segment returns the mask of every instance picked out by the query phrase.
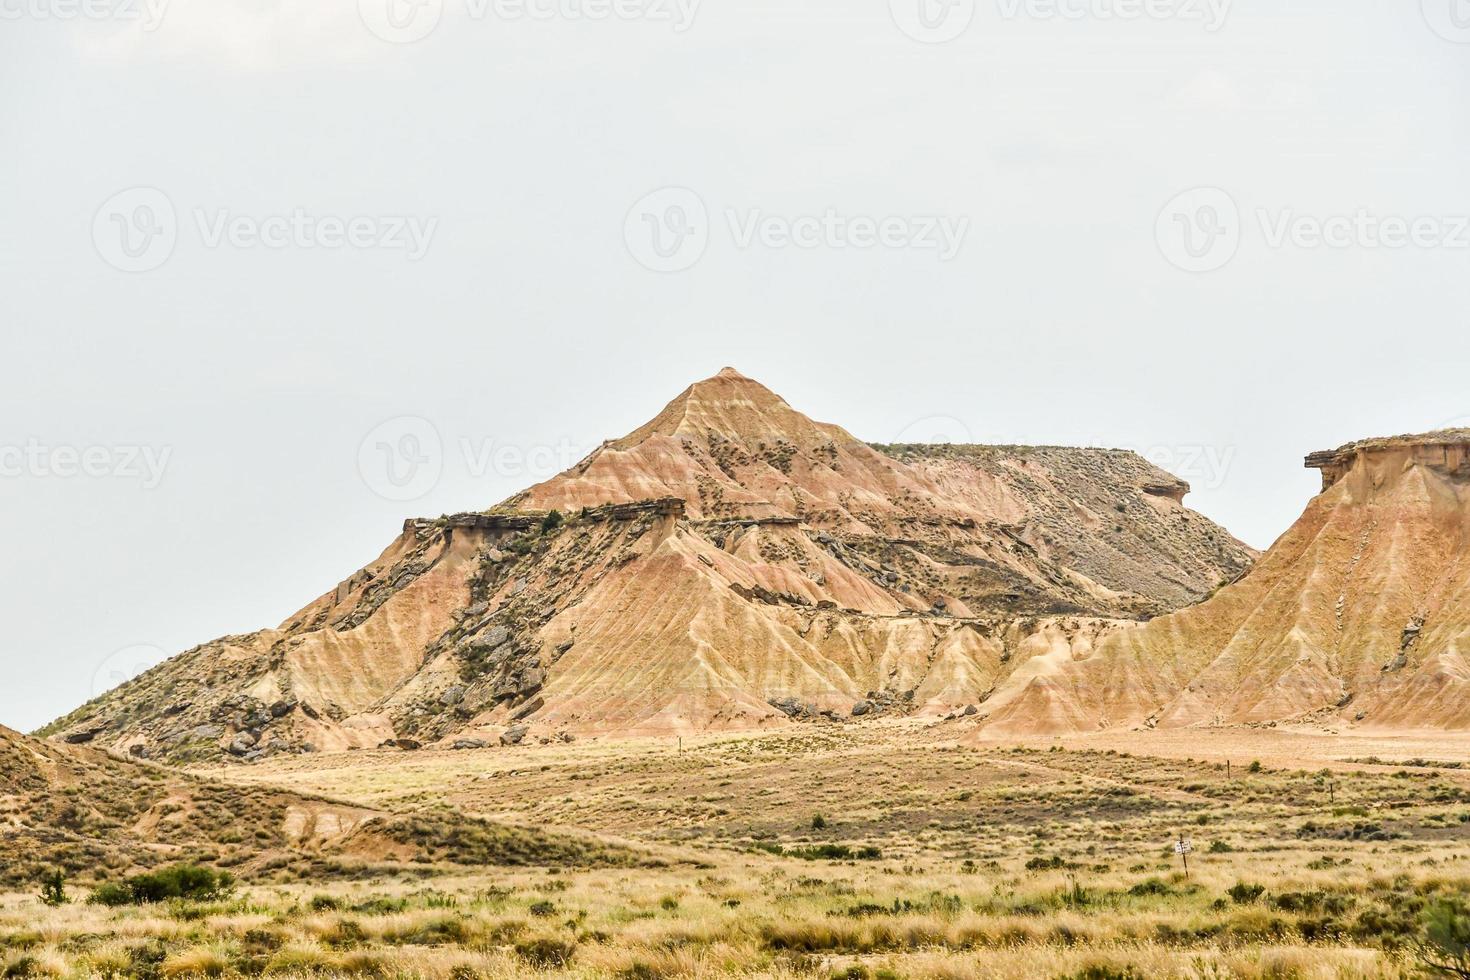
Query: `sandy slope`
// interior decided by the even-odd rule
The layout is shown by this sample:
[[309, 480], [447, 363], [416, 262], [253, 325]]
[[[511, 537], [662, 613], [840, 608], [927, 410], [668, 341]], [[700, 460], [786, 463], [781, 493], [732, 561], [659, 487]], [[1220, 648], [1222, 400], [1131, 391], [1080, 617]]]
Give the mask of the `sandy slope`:
[[993, 731], [1082, 731], [1119, 726], [1175, 727], [1313, 719], [1373, 730], [1470, 727], [1470, 567], [1466, 560], [1470, 526], [1470, 440], [1465, 433], [1439, 433], [1370, 441], [1309, 458], [1309, 464], [1323, 468], [1326, 487], [1246, 578], [1199, 605], [1109, 637], [1091, 658], [1032, 681], [987, 720]]

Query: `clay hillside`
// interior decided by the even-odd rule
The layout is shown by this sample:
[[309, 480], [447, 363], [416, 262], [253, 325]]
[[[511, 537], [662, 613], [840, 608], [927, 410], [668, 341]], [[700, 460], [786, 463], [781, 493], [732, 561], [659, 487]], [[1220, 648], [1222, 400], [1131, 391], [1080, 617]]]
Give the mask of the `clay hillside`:
[[629, 853], [533, 831], [507, 828], [449, 813], [397, 816], [376, 810], [268, 789], [224, 785], [157, 767], [131, 763], [100, 752], [28, 738], [0, 726], [0, 873], [0, 887], [30, 885], [46, 870], [61, 869], [72, 879], [89, 882], [175, 862], [211, 865], [257, 879], [344, 877], [401, 870], [419, 873], [440, 863], [448, 868], [490, 864], [590, 865], [628, 862]]
[[1200, 605], [1109, 636], [1090, 660], [1038, 672], [1029, 682], [1001, 692], [988, 705], [987, 727], [997, 731], [1085, 731], [1118, 726], [1171, 727], [1297, 721], [1370, 729], [1470, 728], [1470, 429], [1359, 442], [1308, 457], [1307, 466], [1323, 471], [1323, 491], [1247, 577]]
[[603, 446], [571, 470], [487, 512], [410, 522], [383, 555], [275, 629], [224, 639], [193, 649], [53, 724], [44, 733], [176, 761], [398, 744], [472, 747], [593, 732], [660, 733], [784, 724], [800, 719], [949, 714], [980, 703], [1023, 662], [1072, 658], [1119, 624], [1186, 606], [1242, 575], [1256, 555], [1216, 525], [1181, 505], [1188, 486], [1129, 452], [1086, 449], [873, 447], [833, 425], [814, 423], [763, 386], [728, 369], [685, 390], [647, 426]]

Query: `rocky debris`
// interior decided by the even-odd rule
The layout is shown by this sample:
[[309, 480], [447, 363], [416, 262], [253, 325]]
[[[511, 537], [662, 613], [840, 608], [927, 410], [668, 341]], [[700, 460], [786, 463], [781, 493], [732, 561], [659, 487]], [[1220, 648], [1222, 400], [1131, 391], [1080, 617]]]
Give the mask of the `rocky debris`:
[[510, 630], [505, 625], [495, 625], [482, 634], [474, 637], [467, 641], [465, 645], [468, 650], [477, 652], [495, 650], [510, 640]]
[[517, 680], [517, 694], [523, 697], [530, 696], [541, 690], [545, 682], [545, 673], [539, 666], [534, 665], [524, 668], [519, 674]]
[[466, 689], [463, 685], [454, 685], [445, 691], [439, 698], [439, 703], [444, 706], [451, 707], [459, 704], [465, 699]]
[[747, 601], [758, 601], [771, 606], [788, 605], [806, 607], [812, 606], [812, 602], [805, 597], [786, 591], [771, 591], [759, 585], [751, 586], [745, 586], [737, 582], [733, 582], [728, 586], [734, 593]]
[[798, 718], [808, 713], [807, 706], [795, 697], [786, 696], [768, 699], [768, 704], [792, 718]]
[[851, 710], [852, 717], [860, 717], [868, 714], [873, 711], [873, 705], [867, 701], [861, 701], [854, 705]]
[[395, 748], [405, 751], [419, 751], [422, 747], [421, 743], [416, 740], [407, 738], [396, 738], [386, 740], [379, 744], [379, 748]]
[[106, 729], [101, 728], [96, 728], [70, 733], [64, 737], [64, 741], [69, 744], [85, 744], [91, 742]]
[[405, 533], [417, 533], [442, 529], [456, 529], [498, 531], [526, 531], [538, 526], [545, 514], [525, 512], [488, 514], [472, 513], [448, 515], [435, 519], [418, 518], [406, 520], [403, 528]]
[[1401, 637], [1401, 652], [1406, 653], [1420, 637], [1426, 619], [1422, 616], [1415, 616], [1406, 624]]
[[268, 709], [271, 718], [276, 719], [282, 718], [294, 711], [298, 705], [297, 701], [293, 699], [283, 699], [272, 704]]
[[128, 750], [130, 757], [137, 759], [146, 759], [150, 756], [147, 747], [141, 744], [130, 745]]
[[462, 738], [456, 740], [451, 744], [450, 749], [459, 751], [484, 749], [490, 747], [490, 743], [482, 739], [474, 738]]
[[1146, 495], [1170, 499], [1177, 503], [1182, 505], [1186, 496], [1191, 492], [1191, 485], [1183, 480], [1177, 480], [1169, 481], [1162, 480], [1143, 484], [1140, 489]]
[[258, 738], [250, 733], [246, 732], [238, 735], [230, 744], [226, 750], [230, 754], [239, 757], [245, 757], [253, 751], [258, 742]]
[[544, 698], [538, 696], [515, 711], [511, 716], [511, 721], [520, 721], [534, 714], [545, 706], [545, 702]]
[[970, 717], [978, 714], [978, 707], [973, 704], [968, 704], [962, 712], [962, 716], [966, 717]]
[[500, 741], [503, 746], [512, 746], [521, 744], [529, 733], [529, 726], [521, 724], [510, 726], [500, 737]]

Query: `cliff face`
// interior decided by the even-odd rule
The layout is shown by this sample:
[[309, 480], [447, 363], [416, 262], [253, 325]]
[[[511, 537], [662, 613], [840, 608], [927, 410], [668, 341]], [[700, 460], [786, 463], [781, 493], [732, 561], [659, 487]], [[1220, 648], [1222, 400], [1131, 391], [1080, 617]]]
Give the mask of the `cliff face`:
[[1372, 728], [1470, 728], [1470, 460], [1470, 432], [1452, 431], [1365, 441], [1308, 457], [1308, 466], [1323, 469], [1325, 489], [1243, 580], [1197, 606], [1110, 636], [1088, 662], [1068, 665], [1007, 694], [986, 722], [996, 730], [1085, 730], [1113, 726], [1179, 726], [1314, 720]]
[[813, 422], [759, 384], [728, 369], [687, 389], [646, 426], [604, 446], [569, 471], [485, 513], [411, 522], [380, 557], [273, 630], [219, 640], [186, 653], [51, 725], [47, 734], [178, 761], [395, 745], [508, 743], [588, 731], [655, 733], [783, 724], [799, 719], [892, 713], [948, 714], [981, 703], [1004, 684], [1085, 652], [1124, 619], [1155, 615], [1194, 601], [1247, 568], [1254, 553], [1180, 502], [1188, 487], [1129, 452], [1014, 447], [872, 447], [835, 426]]

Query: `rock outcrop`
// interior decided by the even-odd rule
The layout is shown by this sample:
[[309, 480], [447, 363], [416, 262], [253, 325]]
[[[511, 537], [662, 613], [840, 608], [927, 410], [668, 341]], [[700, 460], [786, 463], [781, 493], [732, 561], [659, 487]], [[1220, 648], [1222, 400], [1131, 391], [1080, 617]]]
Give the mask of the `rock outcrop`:
[[993, 731], [1085, 731], [1111, 727], [1165, 727], [1312, 722], [1379, 730], [1470, 728], [1470, 429], [1358, 442], [1307, 458], [1307, 466], [1323, 470], [1324, 490], [1245, 578], [1196, 606], [1108, 636], [1086, 662], [1059, 665], [993, 698], [987, 725]]
[[485, 512], [409, 521], [386, 552], [275, 629], [219, 640], [189, 651], [49, 726], [45, 733], [178, 762], [221, 758], [246, 762], [283, 752], [332, 751], [393, 744], [516, 746], [573, 731], [663, 733], [851, 719], [860, 700], [882, 708], [856, 717], [902, 712], [940, 716], [984, 701], [1040, 656], [1046, 663], [1081, 655], [1124, 621], [1178, 609], [1240, 575], [1255, 555], [1216, 525], [1181, 505], [1184, 484], [1129, 452], [1011, 447], [872, 447], [835, 426], [812, 422], [758, 383], [727, 370], [686, 390], [648, 425], [599, 449], [571, 470]]

